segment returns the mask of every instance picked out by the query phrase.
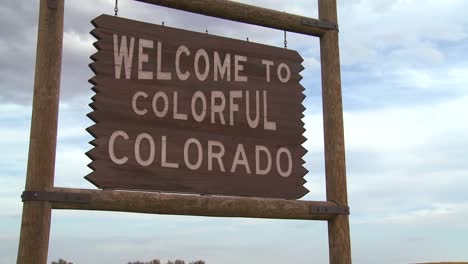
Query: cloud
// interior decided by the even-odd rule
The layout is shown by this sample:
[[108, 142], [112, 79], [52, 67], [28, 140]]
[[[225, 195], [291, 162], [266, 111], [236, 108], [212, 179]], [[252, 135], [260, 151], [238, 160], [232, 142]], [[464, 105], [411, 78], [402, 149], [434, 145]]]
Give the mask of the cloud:
[[[340, 19], [347, 23], [341, 23], [341, 47], [345, 54], [344, 59], [344, 64], [369, 63], [377, 59], [381, 62], [381, 52], [385, 52], [391, 49], [410, 49], [417, 54], [423, 53], [428, 51], [413, 49], [418, 45], [425, 43], [444, 41], [451, 42], [462, 40], [468, 36], [466, 30], [467, 22], [464, 16], [464, 10], [468, 7], [466, 2], [460, 1], [441, 2], [432, 0], [426, 1], [422, 7], [418, 1], [375, 1], [363, 0], [341, 5]], [[454, 25], [450, 27], [443, 26], [444, 23]], [[434, 46], [431, 52], [436, 52]], [[413, 52], [408, 54], [415, 56]]]
[[[14, 25], [15, 30], [10, 33], [2, 30], [0, 43], [0, 51], [3, 58], [0, 64], [1, 87], [15, 87], [15, 89], [1, 89], [0, 94], [0, 102], [30, 104], [32, 96], [37, 28], [36, 24], [37, 19], [38, 1], [15, 1], [2, 5], [0, 10], [4, 15], [0, 21], [5, 25]], [[93, 74], [87, 65], [91, 62], [89, 56], [96, 51], [92, 45], [95, 40], [89, 33], [93, 28], [90, 21], [102, 13], [108, 14], [113, 13], [113, 2], [100, 0], [91, 5], [83, 4], [78, 1], [65, 1], [64, 37], [61, 85], [61, 98], [62, 102], [76, 101], [83, 97], [91, 97], [91, 85], [86, 82]], [[178, 27], [199, 32], [207, 30], [212, 34], [244, 40], [248, 37], [251, 42], [256, 42], [283, 47], [283, 31], [269, 29], [230, 21], [217, 19], [137, 2], [123, 2], [119, 4], [119, 15], [128, 18], [158, 24], [164, 21], [167, 26]], [[277, 1], [270, 1], [266, 3], [259, 1], [269, 7], [290, 12], [306, 12], [304, 6], [309, 5], [304, 0], [293, 4], [285, 2], [279, 5]], [[289, 47], [295, 49], [300, 49], [318, 41], [296, 34], [290, 34]], [[317, 68], [318, 49], [316, 49], [306, 57], [305, 64]], [[25, 21], [22, 16], [11, 16], [10, 10], [19, 10], [27, 17]], [[316, 11], [316, 7], [312, 7], [310, 12]], [[307, 38], [308, 42], [303, 41]]]
[[462, 203], [453, 203], [443, 204], [437, 203], [427, 208], [415, 210], [402, 214], [384, 217], [382, 220], [385, 223], [393, 223], [411, 225], [419, 224], [428, 225], [450, 224], [451, 225], [457, 224], [458, 225], [463, 225], [465, 220], [468, 215], [468, 202]]
[[[423, 208], [430, 208], [438, 203], [450, 204], [467, 202], [462, 194], [468, 185], [468, 164], [466, 160], [466, 151], [468, 147], [468, 122], [461, 122], [468, 114], [468, 96], [448, 100], [437, 104], [432, 104], [397, 106], [370, 110], [366, 109], [347, 111], [344, 115], [349, 197], [355, 223], [374, 221], [379, 217], [391, 219], [393, 215], [405, 215], [409, 212], [417, 212]], [[306, 147], [309, 151], [306, 157], [306, 165], [310, 172], [306, 178], [308, 188], [312, 191], [306, 199], [319, 199], [325, 197], [324, 190], [323, 145], [322, 118], [320, 113], [311, 113], [305, 116], [307, 142]], [[454, 78], [454, 88], [463, 90], [464, 85], [457, 85], [459, 78]], [[429, 86], [424, 89], [439, 89]]]

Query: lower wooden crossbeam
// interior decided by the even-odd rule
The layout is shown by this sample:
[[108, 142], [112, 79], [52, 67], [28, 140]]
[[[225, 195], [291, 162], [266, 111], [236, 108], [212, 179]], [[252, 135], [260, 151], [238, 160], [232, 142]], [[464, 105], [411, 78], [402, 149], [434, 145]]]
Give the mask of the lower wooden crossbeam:
[[[53, 209], [90, 210], [128, 212], [153, 214], [186, 215], [220, 217], [268, 218], [273, 219], [318, 220], [331, 220], [337, 215], [346, 215], [350, 213], [347, 206], [340, 206], [333, 202], [319, 201], [308, 201], [277, 199], [255, 198], [187, 194], [175, 194], [152, 192], [109, 190], [76, 189], [68, 188], [55, 188], [49, 192], [54, 199], [50, 200]], [[78, 197], [81, 202], [77, 202], [76, 199], [63, 199], [59, 197]]]

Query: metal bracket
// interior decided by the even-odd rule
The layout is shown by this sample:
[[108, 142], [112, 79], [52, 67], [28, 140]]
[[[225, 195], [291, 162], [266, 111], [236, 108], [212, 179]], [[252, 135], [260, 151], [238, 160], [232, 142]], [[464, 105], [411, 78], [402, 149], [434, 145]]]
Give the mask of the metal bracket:
[[91, 199], [90, 195], [86, 194], [67, 193], [48, 191], [24, 191], [21, 196], [23, 202], [28, 201], [43, 201], [56, 202], [79, 203], [89, 203]]
[[350, 213], [349, 207], [347, 206], [341, 206], [337, 205], [335, 206], [311, 206], [310, 211], [311, 214], [332, 214], [345, 215], [349, 215]]
[[56, 9], [57, 7], [57, 0], [48, 0], [48, 8], [51, 9]]
[[334, 30], [339, 31], [338, 24], [322, 20], [309, 18], [305, 17], [301, 17], [301, 23], [304, 25], [314, 26], [327, 29], [331, 29]]

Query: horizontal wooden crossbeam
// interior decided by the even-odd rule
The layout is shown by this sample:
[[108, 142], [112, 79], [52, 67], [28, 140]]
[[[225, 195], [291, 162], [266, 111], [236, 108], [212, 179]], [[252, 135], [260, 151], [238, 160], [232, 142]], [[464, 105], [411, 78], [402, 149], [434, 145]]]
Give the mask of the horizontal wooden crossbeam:
[[305, 17], [278, 11], [226, 0], [139, 0], [136, 1], [148, 3], [176, 9], [205, 15], [260, 26], [319, 37], [329, 30], [338, 30], [338, 24], [318, 19]]
[[[150, 192], [80, 189], [62, 188], [56, 188], [48, 192], [53, 209], [92, 210], [129, 212], [155, 214], [186, 215], [220, 217], [234, 217], [259, 218], [309, 220], [329, 220], [338, 215], [349, 215], [349, 209], [345, 206], [340, 206], [332, 202], [318, 201], [307, 201], [276, 199], [235, 197], [203, 195], [185, 194], [174, 194]], [[33, 201], [30, 190], [28, 201]], [[76, 199], [87, 202], [76, 202]]]

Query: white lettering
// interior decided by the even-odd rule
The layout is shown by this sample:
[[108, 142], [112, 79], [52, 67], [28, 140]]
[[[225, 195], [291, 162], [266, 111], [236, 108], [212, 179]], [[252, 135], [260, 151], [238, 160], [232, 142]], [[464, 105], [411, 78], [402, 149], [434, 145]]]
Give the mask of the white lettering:
[[108, 150], [109, 154], [110, 157], [113, 162], [119, 165], [125, 164], [128, 160], [128, 157], [125, 156], [121, 158], [116, 157], [115, 152], [114, 144], [117, 137], [122, 137], [126, 140], [130, 139], [129, 138], [128, 134], [122, 131], [116, 131], [114, 132], [113, 132], [109, 140]]
[[[280, 63], [277, 70], [278, 79], [283, 83], [289, 82], [291, 74], [289, 66], [284, 63]], [[283, 77], [282, 74], [282, 69], [285, 69], [286, 71], [286, 76]]]
[[191, 74], [187, 71], [184, 73], [181, 72], [180, 67], [180, 57], [182, 53], [186, 54], [188, 56], [190, 55], [190, 51], [189, 50], [186, 46], [182, 45], [180, 45], [176, 53], [176, 57], [175, 66], [177, 75], [179, 79], [184, 81], [188, 79], [190, 75]]
[[[226, 124], [223, 113], [225, 109], [226, 101], [224, 94], [220, 91], [212, 91], [211, 94], [211, 123], [215, 124], [215, 117], [216, 117], [215, 113], [218, 113], [221, 124], [225, 125]], [[219, 103], [221, 104], [216, 104], [216, 99], [219, 98], [221, 102]]]
[[173, 94], [173, 118], [175, 119], [182, 120], [186, 120], [188, 119], [187, 114], [184, 114], [178, 113], [178, 105], [177, 107], [178, 101], [178, 92], [174, 91]]
[[256, 92], [255, 90], [256, 97], [256, 101], [255, 118], [252, 120], [250, 117], [250, 111], [251, 113], [250, 106], [250, 93], [247, 89], [246, 94], [246, 115], [248, 123], [251, 128], [255, 128], [258, 126], [260, 118], [260, 101], [259, 97], [260, 97], [258, 89]]
[[170, 80], [172, 79], [172, 75], [171, 72], [162, 72], [162, 43], [160, 42], [158, 42], [157, 53], [157, 79], [160, 80]]
[[[265, 175], [270, 172], [272, 163], [272, 159], [270, 151], [264, 146], [255, 145], [255, 152], [256, 170], [256, 174], [259, 175]], [[260, 166], [260, 154], [261, 152], [265, 153], [267, 158], [267, 164], [265, 169], [261, 169]]]
[[[200, 49], [196, 52], [194, 62], [195, 73], [199, 81], [204, 81], [207, 79], [209, 72], [210, 65], [208, 56], [207, 52], [203, 49]], [[200, 57], [204, 57], [203, 58], [205, 62], [205, 69], [203, 73], [200, 73], [199, 64]]]
[[127, 38], [124, 34], [121, 39], [120, 50], [118, 44], [118, 38], [117, 34], [113, 34], [114, 57], [115, 71], [115, 79], [120, 79], [121, 74], [122, 64], [124, 64], [125, 72], [125, 79], [131, 79], [131, 74], [132, 62], [134, 50], [134, 44], [135, 40], [133, 36], [130, 39], [130, 46], [131, 47], [127, 48]]
[[269, 60], [262, 60], [262, 65], [263, 63], [266, 67], [266, 81], [269, 82], [270, 82], [271, 78], [270, 77], [270, 67], [274, 65], [274, 62]]
[[276, 122], [274, 122], [268, 121], [267, 101], [267, 91], [263, 91], [263, 108], [264, 116], [263, 114], [264, 120], [264, 129], [267, 130], [271, 130], [276, 131]]
[[236, 112], [239, 110], [239, 106], [238, 104], [234, 102], [234, 99], [243, 97], [242, 96], [242, 92], [240, 91], [231, 91], [229, 92], [230, 96], [230, 125], [233, 126], [234, 124], [234, 112]]
[[[287, 148], [283, 147], [282, 147], [278, 149], [276, 156], [276, 165], [278, 172], [282, 177], [289, 177], [292, 171], [292, 157], [290, 152]], [[281, 154], [285, 153], [287, 157], [287, 170], [282, 170], [281, 165]]]
[[248, 81], [248, 77], [246, 76], [241, 76], [240, 74], [244, 69], [244, 65], [241, 65], [240, 62], [245, 62], [247, 61], [247, 57], [245, 56], [235, 55], [234, 62], [235, 60], [234, 66], [235, 72], [234, 70], [235, 80], [237, 82], [246, 82]]
[[246, 169], [247, 174], [251, 174], [251, 172], [246, 155], [244, 148], [242, 144], [238, 144], [235, 155], [232, 165], [231, 170], [232, 173], [235, 173], [238, 165], [244, 165]]
[[[200, 143], [197, 139], [191, 138], [186, 141], [186, 142], [184, 146], [184, 160], [186, 165], [189, 169], [194, 170], [199, 169], [202, 163], [203, 159], [202, 154], [203, 152], [202, 147]], [[194, 164], [190, 163], [189, 156], [195, 156], [193, 155], [189, 155], [189, 147], [194, 143], [197, 149], [197, 160]]]
[[179, 168], [179, 164], [177, 163], [172, 163], [167, 161], [167, 138], [166, 136], [162, 136], [161, 155], [161, 165], [162, 167], [171, 168]]
[[[207, 101], [205, 95], [200, 91], [196, 91], [193, 96], [192, 99], [191, 104], [191, 108], [192, 114], [194, 118], [197, 122], [202, 122], [204, 119], [206, 115]], [[196, 108], [197, 99], [201, 101], [202, 105], [202, 111], [199, 113], [197, 113]]]
[[221, 66], [221, 61], [219, 53], [216, 51], [214, 51], [214, 81], [218, 81], [218, 72], [222, 81], [223, 79], [224, 81], [224, 76], [227, 75], [226, 79], [227, 81], [231, 81], [231, 72], [230, 68], [231, 60], [231, 56], [228, 52], [225, 57], [223, 63]]
[[[213, 159], [217, 159], [219, 167], [222, 172], [225, 172], [225, 168], [222, 159], [225, 153], [225, 148], [223, 144], [221, 142], [208, 140], [208, 170], [211, 171], [213, 170]], [[219, 151], [215, 153], [214, 151], [214, 147], [218, 147]]]
[[[146, 133], [142, 133], [137, 136], [135, 143], [135, 158], [138, 164], [142, 166], [148, 166], [154, 161], [155, 151], [155, 144], [153, 139], [150, 135]], [[149, 146], [149, 155], [147, 160], [143, 160], [141, 156], [141, 141], [144, 139], [148, 140]]]
[[144, 53], [143, 50], [145, 48], [153, 48], [153, 41], [144, 39], [139, 39], [138, 68], [138, 79], [148, 80], [152, 80], [153, 78], [153, 72], [151, 71], [143, 71], [143, 63], [147, 63], [148, 61], [148, 54]]
[[[164, 92], [160, 91], [158, 91], [154, 96], [152, 102], [152, 104], [153, 110], [156, 116], [161, 118], [165, 116], [167, 116], [166, 115], [168, 111], [168, 107], [169, 101], [167, 96]], [[159, 111], [157, 107], [157, 102], [160, 97], [163, 101], [163, 107], [162, 111]]]
[[143, 110], [138, 109], [136, 103], [137, 103], [137, 99], [140, 97], [148, 98], [148, 94], [144, 93], [146, 92], [139, 91], [135, 93], [132, 99], [132, 108], [134, 112], [138, 115], [144, 115], [148, 112], [147, 109], [141, 109]]

